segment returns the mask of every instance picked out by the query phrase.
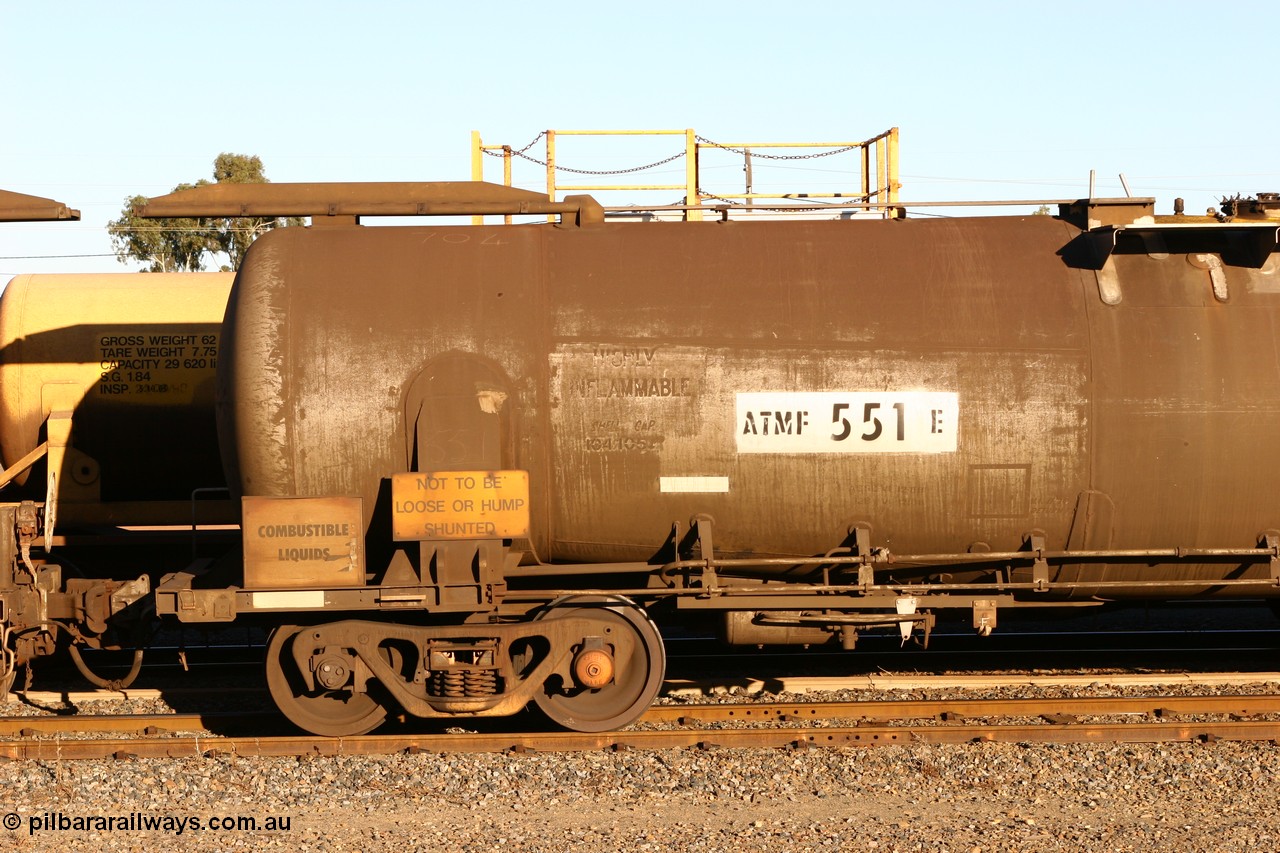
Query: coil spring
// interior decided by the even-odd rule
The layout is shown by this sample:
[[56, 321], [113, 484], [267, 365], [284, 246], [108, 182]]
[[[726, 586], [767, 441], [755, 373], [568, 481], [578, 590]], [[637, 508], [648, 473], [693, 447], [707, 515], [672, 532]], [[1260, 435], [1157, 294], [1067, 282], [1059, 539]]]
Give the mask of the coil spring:
[[459, 670], [438, 670], [431, 673], [429, 687], [430, 695], [447, 698], [465, 698], [465, 674]]
[[496, 670], [467, 670], [465, 684], [466, 693], [468, 697], [492, 696], [498, 692], [498, 680]]
[[498, 691], [498, 678], [495, 670], [438, 670], [431, 673], [427, 686], [429, 695], [445, 698], [471, 698], [495, 695]]

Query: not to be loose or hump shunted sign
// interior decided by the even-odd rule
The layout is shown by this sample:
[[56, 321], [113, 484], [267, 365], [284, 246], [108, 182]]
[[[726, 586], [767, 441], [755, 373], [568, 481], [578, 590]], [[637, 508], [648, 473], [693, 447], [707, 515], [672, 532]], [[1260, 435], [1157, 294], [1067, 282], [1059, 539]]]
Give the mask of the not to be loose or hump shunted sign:
[[393, 514], [393, 537], [400, 541], [454, 540], [514, 538], [528, 536], [530, 521], [528, 472], [519, 470], [463, 471], [413, 472], [394, 475], [392, 479]]

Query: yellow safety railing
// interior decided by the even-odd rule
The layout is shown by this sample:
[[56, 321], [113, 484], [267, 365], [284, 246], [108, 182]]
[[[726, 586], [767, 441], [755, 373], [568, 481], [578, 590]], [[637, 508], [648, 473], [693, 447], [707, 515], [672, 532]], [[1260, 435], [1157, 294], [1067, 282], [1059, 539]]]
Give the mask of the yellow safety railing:
[[[503, 162], [503, 184], [512, 186], [512, 158], [521, 157], [546, 168], [546, 187], [549, 201], [556, 201], [558, 193], [592, 191], [684, 191], [684, 205], [665, 205], [682, 209], [687, 220], [701, 220], [706, 201], [742, 202], [749, 208], [758, 200], [813, 199], [844, 199], [890, 209], [897, 201], [901, 186], [898, 173], [898, 151], [899, 129], [895, 127], [870, 139], [856, 142], [767, 143], [753, 142], [714, 142], [696, 134], [693, 129], [675, 130], [546, 130], [518, 151], [507, 145], [484, 144], [478, 131], [472, 131], [471, 160], [473, 180], [484, 181], [484, 156], [500, 157]], [[861, 175], [858, 191], [826, 193], [754, 193], [750, 188], [752, 158], [776, 160], [806, 160], [846, 153], [853, 153], [857, 158]], [[565, 167], [556, 162], [556, 140], [563, 136], [683, 136], [684, 150], [659, 161], [627, 169], [597, 171]], [[700, 152], [715, 149], [743, 155], [748, 178], [748, 191], [743, 193], [711, 193], [703, 189], [699, 172]], [[558, 173], [605, 176], [636, 173], [681, 159], [685, 158], [685, 181], [681, 184], [568, 184], [559, 182]], [[528, 154], [529, 149], [545, 138], [545, 156], [542, 160]], [[761, 149], [802, 149], [807, 153], [787, 154], [759, 153]], [[483, 217], [472, 217], [478, 225]]]

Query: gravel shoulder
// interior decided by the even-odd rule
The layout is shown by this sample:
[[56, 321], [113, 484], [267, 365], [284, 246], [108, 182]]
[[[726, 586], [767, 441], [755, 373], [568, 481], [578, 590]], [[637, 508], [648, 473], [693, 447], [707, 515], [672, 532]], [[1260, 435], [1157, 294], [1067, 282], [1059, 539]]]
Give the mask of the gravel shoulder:
[[[15, 850], [219, 850], [402, 851], [423, 849], [548, 851], [617, 849], [718, 851], [897, 850], [1000, 851], [1022, 850], [1195, 851], [1279, 850], [1280, 749], [1272, 744], [1219, 744], [890, 746], [864, 750], [674, 750], [654, 752], [246, 760], [226, 757], [197, 760], [10, 763], [0, 766], [5, 811], [18, 813], [24, 824], [5, 840]], [[29, 818], [126, 816], [135, 812], [162, 817], [289, 817], [288, 831], [49, 830], [28, 835]]]

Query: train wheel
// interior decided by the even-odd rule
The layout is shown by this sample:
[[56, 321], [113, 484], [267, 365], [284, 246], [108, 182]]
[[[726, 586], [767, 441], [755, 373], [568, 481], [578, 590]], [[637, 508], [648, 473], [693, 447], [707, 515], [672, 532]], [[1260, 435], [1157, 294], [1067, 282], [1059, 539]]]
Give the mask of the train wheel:
[[368, 733], [383, 723], [387, 715], [387, 708], [367, 693], [349, 693], [319, 689], [308, 691], [293, 657], [293, 642], [306, 628], [282, 625], [274, 630], [268, 643], [266, 661], [266, 678], [269, 691], [275, 703], [284, 716], [299, 727], [314, 734], [336, 737], [354, 736]]
[[[665, 652], [661, 636], [646, 614], [634, 605], [615, 600], [578, 598], [552, 607], [538, 618], [549, 620], [585, 616], [607, 622], [607, 631], [602, 638], [604, 648], [575, 648], [574, 680], [563, 684], [554, 679], [535, 695], [535, 704], [553, 722], [567, 729], [583, 732], [612, 731], [632, 723], [648, 709], [661, 687], [665, 671]], [[623, 637], [630, 640], [631, 651], [625, 660], [613, 660], [612, 655]]]

